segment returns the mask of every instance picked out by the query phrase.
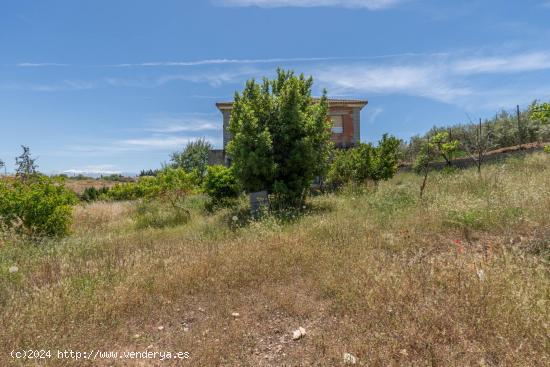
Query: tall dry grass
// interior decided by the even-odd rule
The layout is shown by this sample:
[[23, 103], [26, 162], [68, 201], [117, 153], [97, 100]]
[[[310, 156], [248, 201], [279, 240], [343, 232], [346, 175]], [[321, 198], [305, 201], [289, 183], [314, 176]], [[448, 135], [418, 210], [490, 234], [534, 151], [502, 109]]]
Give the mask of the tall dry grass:
[[[195, 209], [188, 224], [164, 229], [137, 229], [131, 215], [133, 204], [96, 204], [78, 209], [74, 236], [63, 241], [42, 244], [6, 243], [0, 250], [0, 365], [28, 365], [28, 361], [13, 361], [5, 354], [15, 348], [190, 351], [188, 365], [211, 366], [312, 365], [331, 366], [343, 364], [342, 353], [347, 352], [357, 356], [361, 365], [504, 366], [542, 366], [550, 364], [550, 284], [549, 280], [550, 208], [550, 157], [539, 154], [484, 168], [481, 179], [473, 169], [455, 174], [432, 174], [424, 201], [418, 201], [419, 177], [402, 173], [376, 190], [352, 190], [311, 199], [305, 214], [285, 220], [269, 216], [258, 222], [246, 222], [238, 210], [227, 209], [208, 216]], [[290, 333], [300, 325], [309, 333], [301, 341], [292, 341]], [[136, 365], [135, 361], [89, 361], [88, 365]], [[43, 365], [79, 365], [83, 362], [51, 359], [39, 362]], [[16, 263], [20, 272], [9, 274], [6, 269]], [[144, 365], [162, 365], [149, 360]]]

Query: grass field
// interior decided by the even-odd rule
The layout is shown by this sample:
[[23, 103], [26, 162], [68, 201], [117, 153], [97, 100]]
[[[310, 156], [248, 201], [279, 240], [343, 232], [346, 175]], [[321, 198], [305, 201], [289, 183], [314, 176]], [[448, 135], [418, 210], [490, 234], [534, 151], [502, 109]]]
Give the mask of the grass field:
[[[155, 229], [139, 229], [135, 222], [136, 203], [96, 203], [76, 208], [73, 234], [66, 239], [33, 244], [20, 240], [0, 239], [0, 365], [34, 365], [35, 361], [10, 359], [12, 349], [39, 349], [85, 351], [188, 351], [191, 357], [187, 361], [79, 360], [43, 359], [37, 365], [121, 365], [266, 366], [301, 365], [342, 366], [344, 352], [357, 356], [359, 366], [548, 366], [550, 357], [550, 155], [539, 153], [485, 167], [481, 179], [473, 169], [452, 174], [436, 173], [430, 176], [424, 202], [418, 201], [419, 176], [404, 172], [375, 189], [348, 189], [340, 193], [313, 197], [302, 214], [251, 221], [244, 218], [245, 207], [206, 214], [201, 196], [190, 200], [191, 220], [185, 225]], [[300, 340], [292, 341], [292, 331], [302, 326], [308, 334]], [[17, 273], [7, 270], [17, 265]]]

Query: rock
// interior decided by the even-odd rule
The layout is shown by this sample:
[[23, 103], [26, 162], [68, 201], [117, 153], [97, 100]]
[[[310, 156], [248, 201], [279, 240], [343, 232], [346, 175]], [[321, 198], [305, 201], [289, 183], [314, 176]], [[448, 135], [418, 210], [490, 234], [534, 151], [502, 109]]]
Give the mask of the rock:
[[9, 269], [9, 273], [15, 273], [19, 271], [19, 268], [16, 266], [11, 266]]
[[478, 277], [480, 281], [484, 281], [485, 279], [485, 274], [483, 269], [478, 269], [476, 272]]
[[231, 315], [235, 318], [241, 317], [239, 316], [241, 315], [237, 312], [233, 312]]
[[156, 328], [160, 331], [164, 330], [164, 326], [159, 326]]
[[188, 332], [189, 330], [189, 328], [188, 327], [184, 327], [183, 330], [184, 332]]
[[400, 352], [400, 354], [402, 354], [404, 356], [408, 356], [408, 353], [406, 349], [402, 349]]
[[293, 332], [292, 336], [293, 340], [298, 340], [305, 336], [306, 335], [306, 331], [303, 327], [299, 327], [299, 329], [293, 331]]
[[344, 364], [357, 364], [357, 360], [359, 360], [353, 354], [349, 353], [345, 353], [343, 354]]
[[136, 339], [140, 338], [141, 335], [139, 334], [135, 334], [134, 337]]
[[199, 311], [204, 313], [206, 311], [201, 307], [198, 308]]

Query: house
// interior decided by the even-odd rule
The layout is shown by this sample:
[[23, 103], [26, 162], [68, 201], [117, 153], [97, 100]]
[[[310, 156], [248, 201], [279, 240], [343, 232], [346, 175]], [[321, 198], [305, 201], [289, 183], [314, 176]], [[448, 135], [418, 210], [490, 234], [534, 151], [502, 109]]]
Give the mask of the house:
[[[332, 135], [331, 139], [337, 148], [347, 148], [357, 145], [360, 141], [360, 111], [368, 104], [368, 100], [336, 99], [328, 99], [328, 116], [332, 123]], [[210, 151], [209, 160], [209, 164], [228, 164], [225, 154], [226, 147], [231, 138], [229, 130], [229, 124], [233, 102], [220, 102], [215, 105], [223, 115], [223, 150], [216, 150]]]

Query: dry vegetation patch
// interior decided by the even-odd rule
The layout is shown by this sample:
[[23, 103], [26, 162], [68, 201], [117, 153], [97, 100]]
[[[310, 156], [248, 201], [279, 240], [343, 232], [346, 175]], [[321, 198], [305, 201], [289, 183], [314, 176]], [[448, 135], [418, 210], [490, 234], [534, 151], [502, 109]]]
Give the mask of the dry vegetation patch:
[[[343, 365], [343, 353], [353, 353], [362, 365], [474, 365], [487, 366], [508, 365], [541, 366], [550, 364], [550, 312], [548, 238], [550, 223], [550, 158], [541, 154], [487, 168], [480, 179], [474, 171], [434, 175], [423, 203], [418, 200], [419, 177], [404, 173], [375, 189], [355, 190], [312, 198], [305, 215], [285, 220], [270, 216], [258, 222], [244, 222], [238, 210], [227, 209], [208, 215], [195, 208], [188, 224], [165, 229], [138, 229], [132, 219], [133, 203], [98, 203], [76, 209], [75, 234], [66, 240], [38, 245], [9, 241], [0, 248], [0, 357], [3, 365], [17, 364], [6, 355], [14, 348], [190, 351], [189, 365], [224, 366]], [[132, 361], [96, 361], [88, 365], [137, 365]], [[87, 363], [54, 360], [42, 360], [43, 365], [82, 365]], [[297, 342], [292, 340], [292, 331], [302, 325], [308, 334]], [[6, 270], [15, 263], [21, 269], [15, 274]], [[148, 361], [146, 365], [179, 365]]]

